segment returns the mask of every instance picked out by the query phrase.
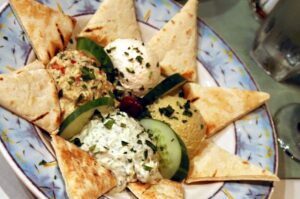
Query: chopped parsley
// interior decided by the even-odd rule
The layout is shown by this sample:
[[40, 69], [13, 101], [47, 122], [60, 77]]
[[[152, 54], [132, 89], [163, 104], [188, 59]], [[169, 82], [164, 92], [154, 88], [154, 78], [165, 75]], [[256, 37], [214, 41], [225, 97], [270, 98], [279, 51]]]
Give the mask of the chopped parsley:
[[47, 164], [48, 163], [44, 160], [43, 160], [39, 162], [39, 166], [43, 166]]
[[81, 68], [80, 69], [81, 73], [81, 77], [83, 81], [87, 81], [95, 79], [95, 77], [94, 70], [89, 68], [85, 66]]
[[62, 98], [63, 96], [63, 90], [61, 88], [58, 93], [58, 98]]
[[121, 141], [122, 146], [128, 146], [129, 143], [125, 141]]
[[108, 48], [107, 53], [111, 53], [112, 51], [116, 49], [116, 47], [113, 47], [109, 49]]
[[137, 56], [136, 59], [141, 65], [143, 61], [143, 57], [141, 56]]
[[82, 146], [81, 140], [78, 138], [76, 138], [72, 141], [73, 143], [74, 144], [79, 147]]
[[150, 68], [151, 66], [149, 62], [146, 63], [146, 68]]
[[194, 114], [189, 110], [184, 110], [183, 115], [190, 117]]
[[157, 148], [151, 141], [147, 140], [145, 142], [147, 146], [148, 146], [152, 149], [154, 153], [157, 151]]
[[184, 110], [183, 115], [190, 117], [193, 115], [192, 111], [190, 109], [190, 101], [189, 100], [184, 104], [183, 108], [184, 106]]
[[182, 120], [182, 123], [186, 123], [188, 121], [186, 120]]
[[161, 115], [165, 115], [167, 117], [171, 117], [172, 113], [173, 114], [175, 110], [169, 105], [166, 107], [159, 108], [159, 111]]
[[149, 171], [151, 171], [153, 168], [149, 166], [145, 165], [143, 165], [144, 170]]
[[91, 152], [95, 152], [94, 151], [96, 147], [96, 145], [93, 145], [89, 147], [89, 151]]
[[128, 162], [131, 163], [132, 161], [132, 159], [128, 159]]
[[148, 150], [145, 150], [144, 153], [144, 159], [146, 160], [148, 157]]
[[142, 144], [142, 142], [143, 141], [139, 140], [138, 139], [137, 144]]
[[111, 128], [112, 130], [112, 127], [115, 122], [115, 120], [113, 119], [109, 119], [108, 121], [104, 123], [104, 125], [106, 128], [110, 130]]
[[132, 69], [126, 68], [126, 70], [128, 73], [135, 74], [135, 71]]
[[82, 87], [83, 89], [87, 90], [88, 88], [86, 84], [83, 84]]
[[120, 125], [122, 128], [126, 128], [126, 124], [125, 123], [121, 123]]
[[128, 52], [124, 52], [125, 55], [128, 56], [129, 56], [129, 53]]

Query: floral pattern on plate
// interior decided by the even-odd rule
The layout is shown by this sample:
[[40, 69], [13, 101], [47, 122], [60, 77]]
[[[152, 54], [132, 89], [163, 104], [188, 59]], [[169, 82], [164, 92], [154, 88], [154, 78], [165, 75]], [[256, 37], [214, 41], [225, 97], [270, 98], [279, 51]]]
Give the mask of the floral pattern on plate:
[[[32, 183], [41, 194], [48, 198], [67, 198], [63, 180], [54, 157], [48, 150], [37, 133], [35, 128], [29, 123], [17, 117], [4, 109], [0, 108], [0, 144], [4, 149], [3, 153], [7, 153], [18, 167], [18, 172], [24, 173], [27, 179], [26, 182]], [[199, 44], [198, 59], [215, 80], [219, 86], [233, 88], [256, 90], [258, 89], [247, 70], [235, 54], [223, 41], [220, 37], [209, 28], [206, 24], [199, 20]], [[262, 107], [253, 112], [235, 123], [237, 145], [236, 150], [236, 154], [253, 163], [273, 172], [277, 172], [277, 146], [275, 140], [275, 134], [272, 123], [266, 107]], [[17, 21], [8, 4], [1, 12], [0, 19], [0, 66], [0, 73], [7, 73], [23, 66], [26, 62], [31, 51], [31, 47], [23, 31]], [[180, 8], [177, 4], [170, 0], [136, 0], [136, 7], [138, 20], [149, 24], [157, 28], [161, 28]], [[211, 198], [268, 198], [272, 187], [272, 183], [240, 183], [226, 182]], [[59, 9], [70, 15], [76, 16], [95, 12], [101, 2], [98, 0], [71, 0], [63, 1], [43, 0], [42, 2], [56, 9]]]

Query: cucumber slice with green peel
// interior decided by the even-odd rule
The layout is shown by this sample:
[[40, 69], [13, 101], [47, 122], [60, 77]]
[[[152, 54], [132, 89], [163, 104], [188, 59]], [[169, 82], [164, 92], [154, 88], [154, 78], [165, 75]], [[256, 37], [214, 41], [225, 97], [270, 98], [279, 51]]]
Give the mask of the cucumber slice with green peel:
[[142, 98], [142, 102], [144, 105], [148, 105], [151, 104], [159, 98], [164, 96], [174, 91], [184, 85], [187, 81], [186, 79], [179, 74], [178, 73], [172, 74], [174, 75], [169, 76], [161, 82], [151, 90]]
[[171, 129], [169, 125], [161, 121], [156, 120], [152, 119], [142, 119], [140, 122], [143, 127], [147, 130], [153, 135], [153, 139], [156, 141], [158, 152], [160, 156], [160, 161], [159, 170], [164, 178], [170, 179], [178, 181], [182, 181], [187, 175], [189, 167], [189, 160], [186, 149], [185, 145], [179, 136]]
[[77, 40], [77, 47], [76, 45], [77, 50], [83, 51], [84, 52], [91, 56], [95, 57], [98, 62], [100, 63], [100, 67], [107, 75], [108, 80], [112, 82], [115, 80], [114, 68], [112, 63], [109, 57], [105, 51], [103, 47], [100, 46], [96, 43], [88, 38], [83, 37], [79, 37]]
[[93, 115], [96, 110], [97, 110], [101, 113], [105, 112], [109, 110], [114, 107], [114, 99], [109, 97], [103, 97], [86, 103], [78, 108], [69, 115], [62, 123], [60, 127], [58, 135], [59, 135], [68, 140], [69, 139], [78, 134], [82, 129], [89, 121]]

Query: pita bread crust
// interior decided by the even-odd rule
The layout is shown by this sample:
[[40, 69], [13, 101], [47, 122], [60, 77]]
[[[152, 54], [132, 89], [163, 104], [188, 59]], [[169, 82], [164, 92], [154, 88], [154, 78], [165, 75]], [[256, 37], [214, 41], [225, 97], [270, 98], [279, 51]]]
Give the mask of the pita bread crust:
[[104, 47], [109, 43], [117, 39], [132, 39], [141, 40], [141, 36], [135, 13], [134, 0], [105, 0], [100, 6], [94, 15], [90, 20], [87, 25], [83, 30], [77, 37], [87, 37], [98, 43], [100, 45]]
[[59, 104], [57, 92], [54, 81], [48, 73], [41, 62], [36, 61], [19, 70], [15, 71], [11, 73], [5, 74], [0, 75], [0, 93], [8, 93], [1, 96], [0, 101], [0, 105], [45, 130], [50, 133], [55, 133], [59, 127], [60, 123], [60, 118], [61, 112]]
[[127, 186], [130, 190], [137, 198], [142, 199], [183, 199], [184, 197], [184, 191], [182, 185], [180, 183], [165, 179], [161, 179], [157, 184], [150, 185], [152, 184], [144, 184], [139, 182], [135, 183], [131, 183]]
[[97, 162], [94, 158], [90, 156], [87, 152], [83, 151], [73, 144], [69, 142], [58, 136], [52, 136], [53, 141], [53, 145], [57, 158], [58, 163], [65, 182], [67, 193], [70, 199], [96, 199], [111, 189], [116, 185], [116, 179], [112, 176], [111, 172], [106, 169], [99, 164]]
[[12, 7], [17, 17], [23, 28], [27, 34], [35, 52], [39, 60], [40, 60], [46, 65], [54, 55], [59, 51], [64, 50], [71, 38], [74, 27], [75, 29], [76, 22], [75, 18], [66, 15], [58, 11], [52, 9], [34, 0], [10, 0], [10, 4]]
[[184, 87], [185, 98], [191, 100], [193, 105], [199, 110], [203, 117], [207, 125], [207, 137], [211, 136], [218, 132], [232, 122], [235, 121], [245, 115], [264, 104], [271, 96], [267, 93], [255, 91], [241, 90], [224, 88], [216, 87], [203, 87], [197, 84], [193, 83], [187, 83]]
[[265, 169], [263, 169], [248, 162], [235, 155], [228, 152], [209, 141], [204, 141], [201, 147], [202, 149], [197, 156], [194, 157], [191, 162], [191, 166], [189, 172], [186, 182], [189, 183], [195, 182], [210, 181], [235, 181], [239, 180], [260, 181], [279, 181], [278, 177]]
[[194, 82], [197, 78], [197, 37], [198, 39], [197, 30], [197, 10], [198, 0], [189, 0], [181, 10], [181, 11], [174, 16], [161, 30], [152, 37], [148, 44], [147, 44], [152, 51], [157, 53], [162, 71], [163, 74], [168, 76], [175, 73], [179, 73], [187, 79]]

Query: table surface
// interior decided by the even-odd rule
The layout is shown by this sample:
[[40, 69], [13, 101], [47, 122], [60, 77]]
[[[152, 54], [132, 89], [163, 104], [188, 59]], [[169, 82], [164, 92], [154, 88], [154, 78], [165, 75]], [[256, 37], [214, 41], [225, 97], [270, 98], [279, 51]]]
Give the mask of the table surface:
[[[199, 8], [199, 16], [214, 30], [222, 37], [243, 61], [259, 86], [261, 90], [265, 91], [271, 94], [271, 99], [268, 103], [268, 106], [272, 114], [281, 106], [288, 103], [296, 102], [300, 102], [300, 89], [291, 85], [286, 85], [278, 83], [266, 75], [263, 71], [251, 58], [249, 54], [256, 31], [259, 26], [259, 22], [255, 20], [251, 11], [247, 0], [201, 0]], [[14, 199], [30, 199], [35, 198], [16, 176], [1, 154], [0, 157], [0, 198], [5, 199], [9, 198]], [[300, 180], [291, 180], [282, 180], [275, 184], [275, 190], [272, 199], [279, 199], [286, 198], [293, 199], [300, 195]], [[279, 161], [279, 176], [288, 178], [294, 176], [300, 175], [295, 168], [300, 165], [291, 160], [279, 149], [280, 156]], [[0, 0], [0, 5], [7, 1], [4, 0]], [[178, 2], [185, 2], [183, 0]]]

